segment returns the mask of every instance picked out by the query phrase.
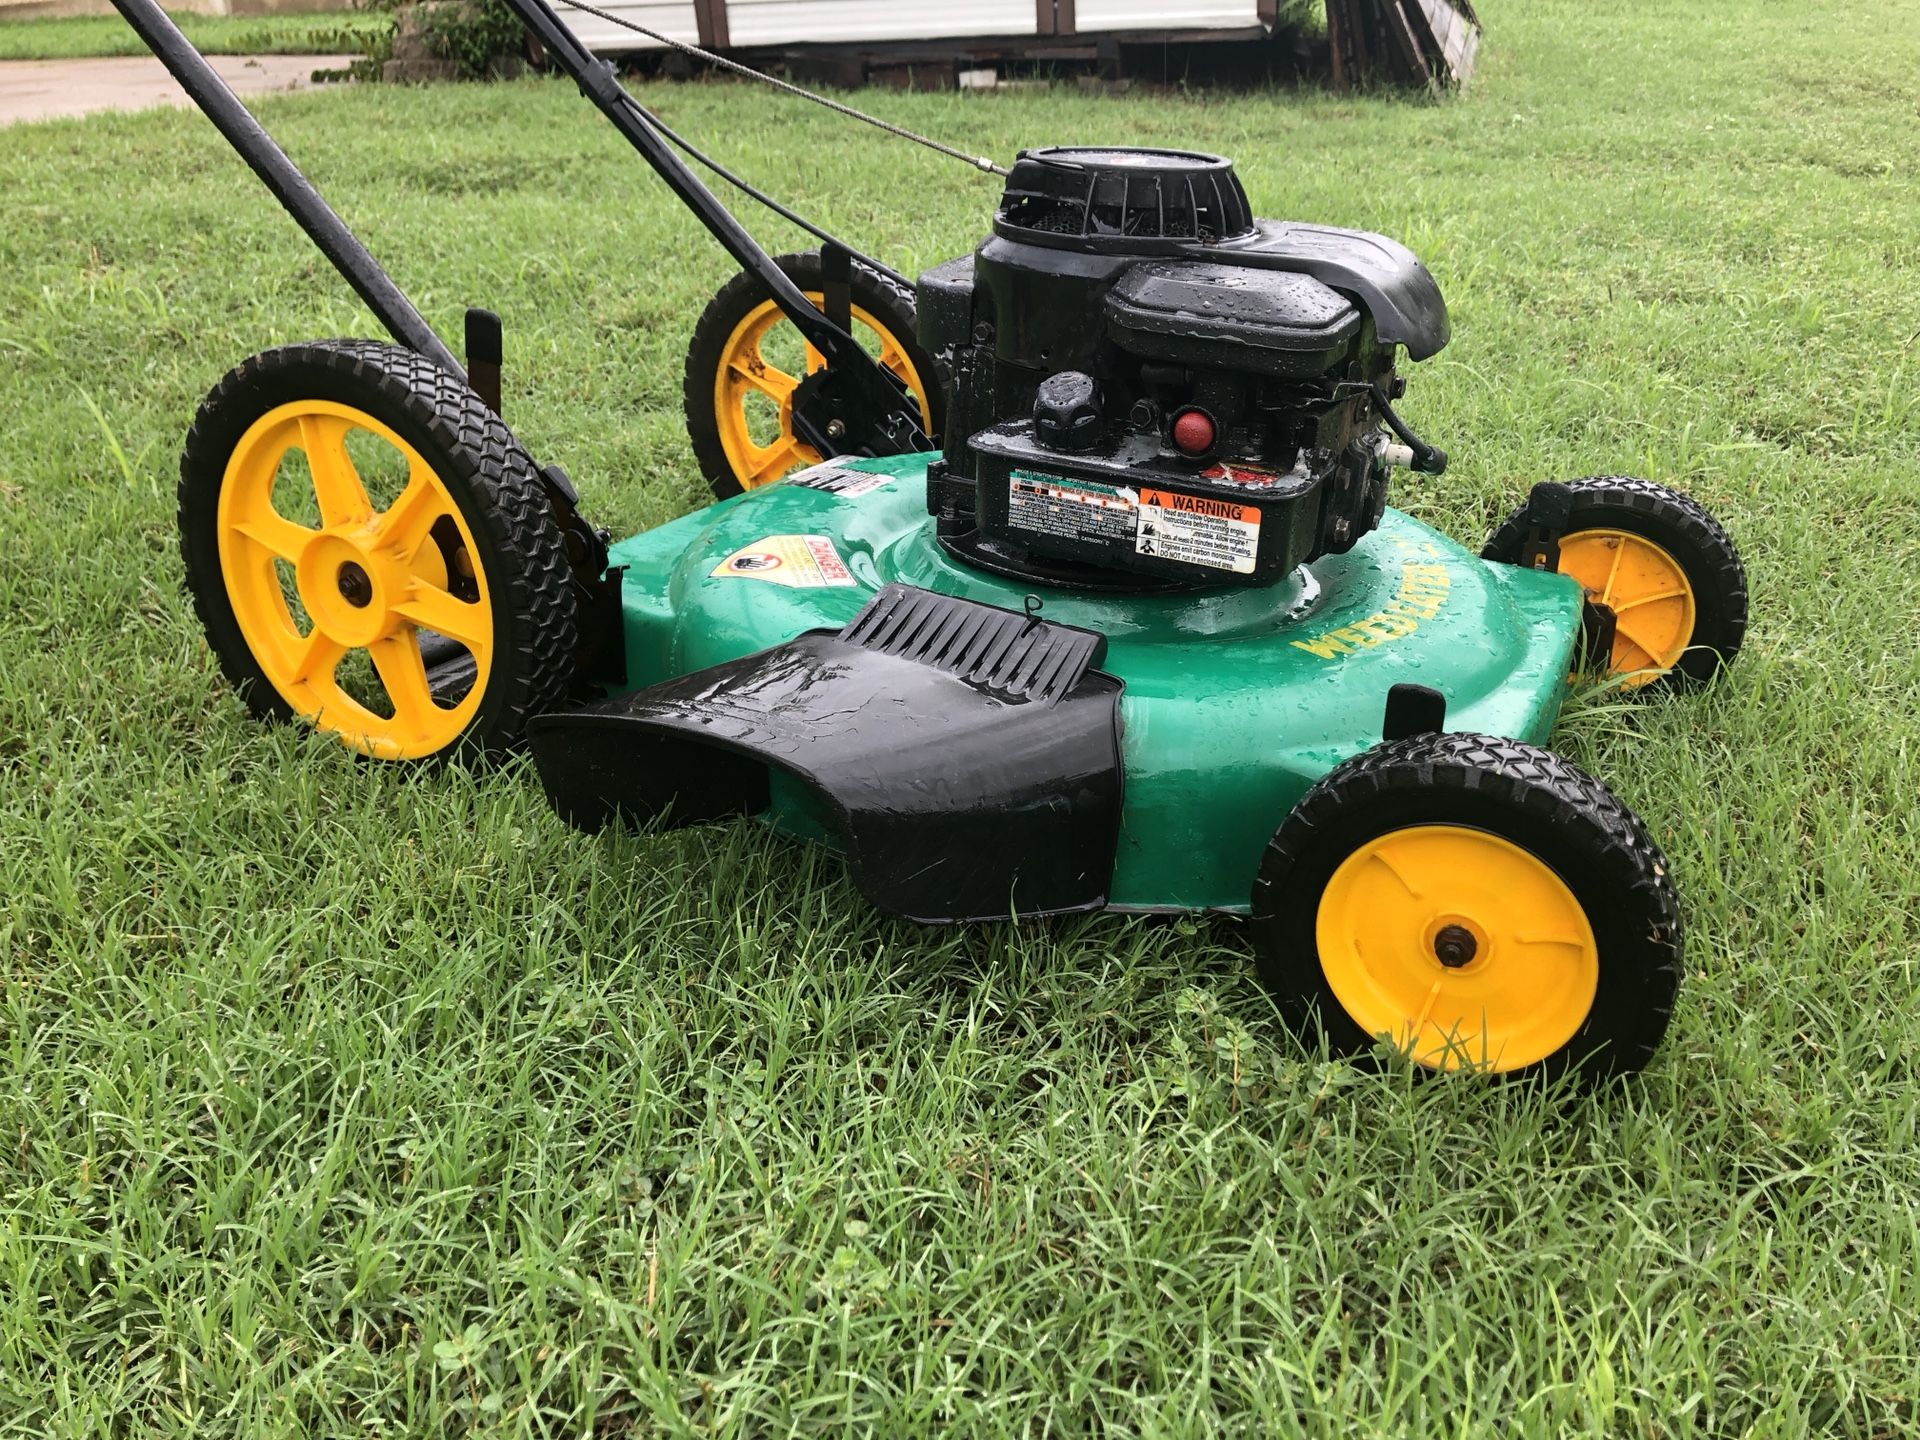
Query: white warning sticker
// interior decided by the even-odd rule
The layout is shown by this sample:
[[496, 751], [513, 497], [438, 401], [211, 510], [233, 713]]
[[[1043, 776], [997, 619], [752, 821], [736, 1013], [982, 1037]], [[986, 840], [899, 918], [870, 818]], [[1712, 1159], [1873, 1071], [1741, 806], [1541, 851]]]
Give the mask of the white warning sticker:
[[888, 474], [851, 470], [828, 462], [789, 475], [784, 483], [829, 493], [844, 499], [854, 499], [888, 486], [896, 477]]
[[1260, 512], [1256, 507], [1223, 500], [1146, 488], [1140, 489], [1135, 553], [1244, 574], [1254, 573], [1258, 553]]
[[853, 586], [857, 583], [829, 537], [814, 535], [771, 535], [735, 551], [710, 572], [712, 577], [753, 579], [794, 588], [819, 588]]
[[1016, 469], [1009, 475], [1008, 520], [1016, 530], [1094, 543], [1113, 542], [1131, 546], [1136, 554], [1243, 574], [1253, 574], [1257, 565], [1261, 511], [1254, 505], [1151, 488], [1135, 489]]

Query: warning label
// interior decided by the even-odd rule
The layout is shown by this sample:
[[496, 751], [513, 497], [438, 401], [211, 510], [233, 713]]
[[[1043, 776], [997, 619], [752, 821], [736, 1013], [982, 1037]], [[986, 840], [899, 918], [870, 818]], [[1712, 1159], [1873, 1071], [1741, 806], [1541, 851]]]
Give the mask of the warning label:
[[846, 469], [832, 464], [822, 464], [787, 476], [786, 483], [833, 494], [846, 499], [857, 498], [887, 486], [894, 477], [887, 475]]
[[852, 586], [857, 583], [828, 537], [816, 535], [772, 535], [763, 538], [725, 558], [711, 573], [712, 577], [753, 579], [794, 588], [818, 588]]
[[1258, 551], [1260, 511], [1251, 505], [1148, 488], [1138, 490], [1015, 469], [1009, 480], [1009, 520], [1019, 530], [1094, 543], [1112, 542], [1130, 546], [1136, 554], [1243, 574], [1254, 573]]
[[1133, 491], [1106, 485], [1014, 469], [1009, 480], [1009, 518], [1012, 525], [1025, 531], [1094, 542], [1109, 541], [1132, 542], [1136, 532], [1136, 504]]
[[1249, 575], [1255, 570], [1258, 550], [1260, 515], [1258, 508], [1228, 501], [1144, 488], [1139, 493], [1139, 513], [1135, 552]]

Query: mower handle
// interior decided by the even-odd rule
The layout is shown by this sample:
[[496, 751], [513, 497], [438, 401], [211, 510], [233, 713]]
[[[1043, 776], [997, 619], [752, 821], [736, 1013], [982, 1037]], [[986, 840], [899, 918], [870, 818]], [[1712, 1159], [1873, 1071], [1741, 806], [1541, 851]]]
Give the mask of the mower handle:
[[[621, 87], [612, 65], [589, 52], [546, 0], [505, 0], [560, 65], [743, 269], [753, 274], [826, 363], [794, 403], [795, 435], [823, 455], [910, 453], [931, 448], [915, 402], [863, 348], [848, 327], [815, 306], [667, 144], [650, 113]], [[112, 0], [122, 16], [396, 340], [464, 381], [467, 372], [398, 286], [154, 0]]]
[[848, 327], [814, 305], [666, 141], [649, 111], [623, 89], [612, 64], [589, 51], [547, 0], [505, 0], [553, 59], [743, 269], [755, 276], [777, 305], [825, 361], [825, 372], [793, 404], [793, 422], [797, 436], [821, 454], [901, 454], [931, 448], [915, 402], [861, 346]]
[[365, 247], [154, 0], [112, 0], [120, 14], [352, 288], [396, 341], [464, 380], [467, 373], [445, 344]]

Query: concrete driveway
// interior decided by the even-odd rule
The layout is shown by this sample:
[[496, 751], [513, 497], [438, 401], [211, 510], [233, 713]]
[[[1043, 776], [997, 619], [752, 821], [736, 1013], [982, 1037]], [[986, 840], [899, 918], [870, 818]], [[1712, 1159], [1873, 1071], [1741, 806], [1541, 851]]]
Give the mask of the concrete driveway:
[[[86, 59], [0, 62], [0, 125], [21, 121], [77, 116], [103, 110], [136, 110], [164, 104], [185, 106], [191, 103], [157, 59], [148, 56]], [[242, 96], [312, 88], [311, 72], [317, 69], [343, 69], [359, 56], [209, 56], [212, 65], [229, 87]]]

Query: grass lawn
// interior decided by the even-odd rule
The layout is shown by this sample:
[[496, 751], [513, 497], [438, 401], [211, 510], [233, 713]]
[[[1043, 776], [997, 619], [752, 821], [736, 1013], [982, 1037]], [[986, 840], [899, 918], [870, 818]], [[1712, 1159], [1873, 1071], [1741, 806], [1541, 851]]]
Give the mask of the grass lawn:
[[[181, 590], [171, 501], [178, 448], [197, 399], [243, 355], [296, 338], [374, 333], [367, 315], [196, 113], [159, 112], [0, 130], [0, 1433], [26, 1435], [1108, 1433], [1892, 1436], [1920, 1432], [1920, 401], [1920, 9], [1873, 2], [1486, 0], [1491, 37], [1475, 92], [1446, 105], [1326, 96], [867, 96], [870, 107], [988, 154], [1053, 141], [1185, 143], [1236, 155], [1259, 211], [1383, 230], [1419, 250], [1449, 293], [1456, 343], [1414, 375], [1406, 413], [1457, 460], [1444, 480], [1405, 480], [1398, 503], [1476, 540], [1537, 479], [1625, 469], [1691, 489], [1745, 548], [1756, 606], [1747, 652], [1715, 691], [1676, 703], [1577, 705], [1556, 741], [1644, 815], [1672, 860], [1688, 918], [1687, 986], [1667, 1048], [1636, 1084], [1590, 1099], [1330, 1064], [1278, 1026], [1234, 927], [1109, 920], [930, 933], [876, 920], [833, 862], [739, 827], [586, 842], [551, 816], [525, 767], [412, 773], [359, 763], [323, 739], [253, 725], [218, 678]], [[728, 265], [566, 82], [279, 97], [260, 113], [447, 335], [469, 301], [497, 306], [509, 325], [508, 414], [536, 454], [569, 467], [597, 519], [624, 534], [701, 502], [678, 411], [684, 337]], [[992, 183], [811, 109], [729, 84], [648, 87], [670, 121], [907, 269], [963, 252], [984, 231]]]
[[[372, 39], [392, 31], [392, 14], [353, 11], [240, 17], [176, 14], [175, 21], [204, 54], [309, 54], [358, 52]], [[119, 15], [0, 21], [0, 60], [30, 60], [149, 54], [139, 39]]]

